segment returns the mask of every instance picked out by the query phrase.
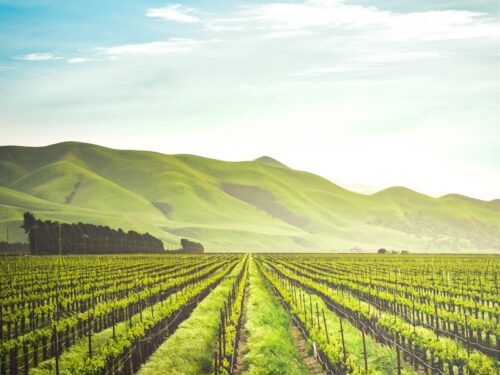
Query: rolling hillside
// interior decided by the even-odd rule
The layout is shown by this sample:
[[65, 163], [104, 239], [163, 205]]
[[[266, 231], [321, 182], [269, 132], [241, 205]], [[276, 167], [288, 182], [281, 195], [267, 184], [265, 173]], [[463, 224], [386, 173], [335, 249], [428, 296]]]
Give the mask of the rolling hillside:
[[292, 169], [269, 157], [262, 157], [253, 161], [227, 162], [190, 155], [166, 155], [152, 152], [115, 150], [88, 144], [67, 142], [39, 148], [8, 146], [0, 147], [0, 241], [5, 239], [5, 227], [9, 228], [11, 241], [25, 241], [24, 233], [19, 228], [22, 213], [28, 209], [40, 217], [71, 222], [83, 221], [151, 233], [164, 241], [167, 249], [177, 247], [180, 236], [203, 242], [208, 250], [266, 250], [287, 251], [364, 249], [372, 251], [380, 247], [418, 251], [500, 251], [500, 200], [487, 202], [454, 194], [433, 198], [402, 187], [393, 187], [369, 196], [351, 192], [316, 175]]

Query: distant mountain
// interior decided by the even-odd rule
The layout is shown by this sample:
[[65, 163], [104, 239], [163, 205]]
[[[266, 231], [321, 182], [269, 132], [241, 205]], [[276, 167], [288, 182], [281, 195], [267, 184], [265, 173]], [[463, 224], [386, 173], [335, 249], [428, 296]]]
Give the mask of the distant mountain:
[[285, 168], [289, 169], [289, 167], [282, 163], [277, 160], [267, 156], [263, 156], [254, 160], [254, 161], [265, 165], [274, 167]]
[[454, 194], [433, 198], [402, 187], [394, 187], [369, 195], [349, 191], [317, 175], [291, 169], [271, 157], [262, 157], [253, 161], [227, 162], [190, 155], [166, 155], [154, 152], [116, 150], [83, 143], [67, 142], [44, 147], [0, 146], [0, 241], [4, 240], [7, 226], [11, 241], [25, 241], [25, 235], [19, 227], [23, 211], [29, 210], [42, 218], [71, 222], [87, 222], [151, 233], [164, 241], [167, 248], [177, 248], [181, 236], [201, 242], [211, 251], [247, 250], [302, 251], [363, 249], [373, 251], [379, 248], [416, 251], [500, 251], [500, 200], [487, 202]]

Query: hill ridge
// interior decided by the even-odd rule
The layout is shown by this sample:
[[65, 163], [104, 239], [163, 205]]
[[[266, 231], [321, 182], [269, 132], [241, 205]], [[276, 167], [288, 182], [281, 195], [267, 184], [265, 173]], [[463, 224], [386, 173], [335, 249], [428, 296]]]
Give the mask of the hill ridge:
[[270, 166], [281, 168], [291, 169], [291, 168], [274, 158], [267, 156], [264, 155], [253, 160], [255, 162], [256, 162]]
[[484, 201], [455, 194], [435, 198], [400, 186], [391, 187], [372, 194], [364, 194], [351, 191], [315, 174], [290, 168], [272, 157], [264, 156], [251, 161], [230, 162], [188, 154], [168, 155], [153, 151], [119, 150], [81, 142], [70, 141], [42, 147], [0, 146], [0, 242], [7, 226], [13, 239], [25, 240], [19, 226], [23, 211], [31, 209], [41, 218], [70, 222], [83, 221], [148, 232], [162, 239], [167, 246], [177, 244], [181, 236], [203, 242], [208, 250], [247, 250], [270, 249], [287, 251], [367, 249], [374, 250], [381, 247], [419, 251], [495, 251], [500, 249], [500, 200]]

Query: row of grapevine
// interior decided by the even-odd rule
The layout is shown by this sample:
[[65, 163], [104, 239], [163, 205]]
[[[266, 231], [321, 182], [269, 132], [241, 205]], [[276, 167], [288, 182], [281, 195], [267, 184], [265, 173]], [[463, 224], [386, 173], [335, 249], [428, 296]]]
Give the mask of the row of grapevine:
[[[429, 373], [446, 374], [495, 374], [498, 369], [498, 357], [490, 356], [479, 351], [463, 346], [460, 340], [443, 337], [424, 326], [416, 325], [417, 321], [407, 322], [408, 309], [396, 308], [396, 304], [385, 309], [380, 308], [375, 298], [360, 298], [360, 293], [353, 293], [357, 285], [348, 274], [344, 275], [345, 279], [341, 283], [338, 276], [330, 277], [327, 270], [319, 271], [303, 263], [295, 262], [292, 256], [266, 256], [266, 264], [282, 277], [322, 297], [336, 313], [363, 327], [367, 327], [369, 332], [379, 341], [395, 347], [401, 346], [404, 356], [414, 365], [416, 369], [420, 368]], [[375, 292], [368, 286], [363, 292], [370, 294]]]
[[1, 337], [8, 339], [20, 339], [39, 328], [47, 327], [53, 322], [59, 323], [61, 319], [70, 318], [86, 312], [90, 309], [95, 310], [101, 304], [108, 306], [112, 303], [117, 305], [130, 304], [134, 300], [148, 298], [154, 288], [160, 286], [163, 290], [174, 287], [179, 282], [196, 274], [204, 272], [215, 264], [209, 261], [202, 264], [196, 263], [184, 268], [160, 268], [135, 270], [136, 274], [129, 280], [130, 276], [124, 277], [118, 274], [112, 282], [101, 283], [97, 282], [85, 290], [71, 286], [66, 289], [62, 289], [61, 285], [53, 281], [51, 288], [55, 289], [55, 296], [40, 297], [37, 304], [26, 302], [18, 304], [14, 309], [14, 304], [0, 304], [0, 324], [3, 328]]
[[248, 280], [248, 261], [246, 261], [242, 271], [238, 276], [228, 296], [223, 308], [220, 313], [220, 320], [218, 330], [217, 350], [214, 354], [214, 371], [215, 375], [226, 375], [233, 374], [236, 362], [237, 348], [242, 327], [242, 317], [243, 307]]
[[[162, 324], [168, 325], [170, 330], [188, 313], [190, 303], [196, 304], [196, 298], [201, 298], [234, 266], [241, 256], [212, 256], [117, 257], [113, 256], [96, 259], [89, 257], [64, 258], [64, 264], [54, 258], [28, 258], [23, 273], [20, 259], [12, 258], [3, 264], [2, 283], [2, 293], [8, 297], [0, 303], [0, 375], [26, 373], [35, 368], [53, 368], [51, 373], [59, 366], [66, 351], [71, 352], [72, 348], [83, 340], [88, 340], [89, 349], [86, 364], [76, 367], [87, 373], [94, 373], [113, 362], [114, 356], [102, 358], [107, 349], [92, 348], [92, 336], [112, 327], [114, 337], [109, 346], [116, 355], [118, 342], [140, 341], [141, 332], [157, 331]], [[40, 265], [47, 264], [46, 269], [61, 270], [59, 274], [49, 275]], [[84, 264], [85, 260], [97, 268], [90, 271]], [[117, 340], [122, 332], [127, 335], [127, 340]], [[29, 289], [38, 290], [41, 296], [37, 298]], [[151, 310], [152, 318], [144, 318], [147, 310]], [[53, 262], [60, 262], [55, 268]], [[110, 264], [108, 273], [104, 272]]]
[[286, 309], [289, 311], [296, 324], [308, 339], [313, 348], [316, 353], [316, 357], [329, 375], [362, 374], [382, 375], [380, 373], [370, 368], [366, 365], [360, 368], [356, 363], [347, 352], [342, 329], [337, 336], [329, 331], [324, 316], [324, 312], [320, 313], [318, 307], [314, 308], [310, 299], [308, 301], [305, 297], [306, 294], [302, 288], [291, 283], [286, 282], [286, 278], [279, 273], [265, 262], [260, 261], [257, 263], [260, 271], [272, 286], [275, 293], [281, 300]]
[[225, 265], [213, 274], [196, 283], [191, 284], [178, 294], [168, 303], [161, 303], [151, 306], [150, 311], [145, 310], [138, 319], [132, 320], [132, 324], [128, 324], [121, 334], [106, 343], [96, 356], [85, 358], [83, 363], [70, 362], [75, 375], [82, 374], [86, 375], [129, 374], [136, 372], [139, 368], [165, 339], [170, 334], [174, 331], [181, 322], [187, 318], [198, 302], [204, 298], [236, 265], [239, 260], [234, 260]]
[[476, 349], [490, 355], [500, 354], [500, 327], [499, 323], [500, 307], [497, 300], [489, 300], [484, 304], [475, 303], [475, 307], [465, 306], [462, 299], [452, 294], [447, 300], [436, 294], [432, 300], [421, 295], [418, 284], [412, 285], [407, 281], [396, 281], [394, 285], [389, 285], [386, 281], [382, 287], [381, 282], [364, 272], [360, 278], [355, 269], [350, 273], [339, 274], [338, 271], [329, 269], [323, 265], [312, 262], [305, 264], [291, 261], [289, 265], [293, 265], [298, 269], [306, 269], [314, 275], [316, 279], [330, 283], [341, 289], [348, 290], [360, 298], [374, 304], [381, 310], [389, 310], [402, 316], [409, 322], [432, 329], [438, 334], [442, 334], [455, 338]]

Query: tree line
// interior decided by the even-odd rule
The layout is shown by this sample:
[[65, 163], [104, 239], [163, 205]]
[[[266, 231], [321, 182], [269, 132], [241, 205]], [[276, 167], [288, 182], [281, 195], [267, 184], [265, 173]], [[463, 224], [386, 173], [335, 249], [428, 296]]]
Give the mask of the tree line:
[[31, 253], [35, 255], [48, 254], [81, 254], [146, 253], [164, 253], [164, 249], [162, 241], [147, 233], [143, 234], [133, 231], [124, 232], [121, 228], [116, 230], [106, 226], [83, 223], [78, 223], [68, 224], [50, 220], [44, 221], [37, 219], [31, 212], [25, 212], [22, 227], [28, 236]]

